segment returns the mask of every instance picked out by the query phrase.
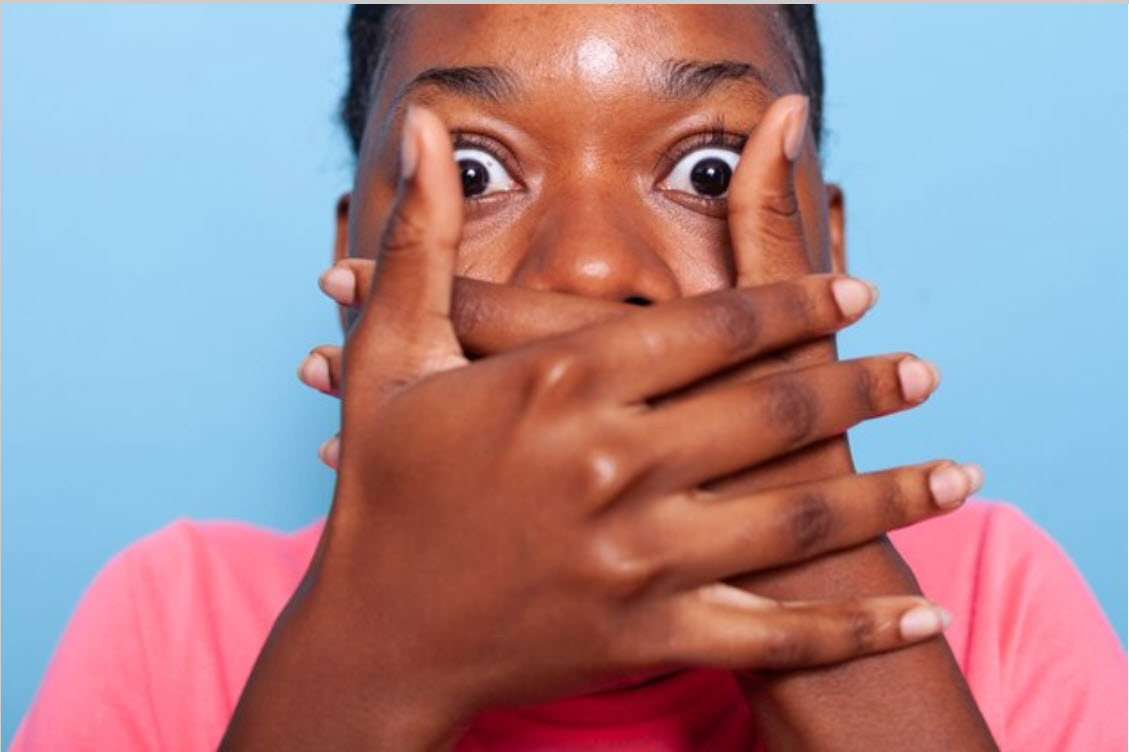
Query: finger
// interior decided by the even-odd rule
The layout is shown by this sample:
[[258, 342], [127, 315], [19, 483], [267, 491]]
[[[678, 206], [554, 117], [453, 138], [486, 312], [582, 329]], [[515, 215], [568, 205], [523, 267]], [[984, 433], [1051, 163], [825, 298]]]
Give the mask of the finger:
[[675, 542], [671, 559], [681, 585], [694, 585], [726, 579], [748, 572], [790, 564], [863, 543], [891, 530], [956, 510], [982, 483], [982, 472], [974, 465], [961, 466], [950, 462], [935, 462], [864, 475], [848, 475], [825, 481], [795, 485], [762, 493], [726, 498], [683, 498], [673, 501], [678, 511], [663, 510], [655, 538]]
[[324, 442], [318, 449], [318, 457], [326, 466], [334, 470], [338, 469], [340, 457], [340, 436], [338, 434]]
[[375, 261], [365, 258], [345, 258], [337, 261], [319, 277], [318, 286], [328, 296], [340, 305], [348, 307], [359, 307], [369, 296], [376, 267]]
[[914, 407], [927, 399], [939, 384], [939, 374], [933, 365], [906, 354], [824, 364], [723, 387], [658, 407], [642, 415], [635, 429], [663, 460], [659, 472], [668, 488], [691, 488], [775, 458], [812, 443], [841, 434], [861, 421]]
[[[462, 226], [463, 199], [447, 130], [437, 116], [421, 107], [409, 107], [403, 123], [400, 191], [382, 239], [371, 291], [351, 340], [359, 337], [365, 350], [381, 355], [380, 371], [395, 383], [416, 374], [464, 363], [449, 319], [454, 265]], [[347, 352], [346, 367], [350, 367], [350, 356]]]
[[303, 360], [298, 369], [298, 377], [302, 383], [327, 395], [339, 397], [342, 362], [341, 355], [341, 348], [337, 346], [324, 345], [313, 349]]
[[[637, 308], [630, 305], [554, 292], [546, 292], [460, 277], [454, 279], [453, 299], [450, 315], [458, 338], [466, 351], [478, 355], [494, 354], [620, 316]], [[319, 289], [340, 305], [357, 309], [369, 297], [376, 268], [374, 260], [362, 258], [339, 259], [318, 278]]]
[[590, 369], [591, 381], [616, 399], [631, 402], [655, 398], [754, 357], [803, 341], [830, 334], [856, 321], [870, 307], [874, 294], [866, 283], [846, 277], [813, 275], [802, 278], [753, 288], [729, 289], [637, 310], [604, 325], [583, 330], [556, 342], [568, 352], [583, 352], [583, 367]]
[[[795, 186], [796, 163], [805, 141], [809, 108], [807, 96], [788, 95], [778, 99], [771, 105], [746, 144], [732, 180], [727, 202], [729, 227], [733, 251], [737, 286], [760, 284], [781, 278], [781, 270], [788, 276], [810, 269], [800, 205]], [[781, 268], [783, 260], [787, 260], [790, 273]]]
[[952, 620], [945, 610], [920, 597], [896, 596], [834, 601], [794, 603], [772, 601], [718, 582], [690, 591], [678, 603], [676, 642], [671, 659], [685, 665], [702, 665], [731, 669], [787, 670], [834, 664], [866, 655], [898, 649], [939, 635]]

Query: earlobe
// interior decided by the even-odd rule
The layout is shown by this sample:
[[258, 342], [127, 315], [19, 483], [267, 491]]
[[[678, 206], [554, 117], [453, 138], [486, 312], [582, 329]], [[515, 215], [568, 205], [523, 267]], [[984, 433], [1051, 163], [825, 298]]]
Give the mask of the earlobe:
[[845, 232], [845, 225], [844, 196], [840, 187], [832, 182], [826, 185], [828, 229], [830, 244], [830, 258], [833, 273], [847, 273], [847, 266]]
[[337, 200], [336, 207], [334, 251], [334, 262], [347, 258], [348, 253], [348, 219], [351, 193], [346, 192]]

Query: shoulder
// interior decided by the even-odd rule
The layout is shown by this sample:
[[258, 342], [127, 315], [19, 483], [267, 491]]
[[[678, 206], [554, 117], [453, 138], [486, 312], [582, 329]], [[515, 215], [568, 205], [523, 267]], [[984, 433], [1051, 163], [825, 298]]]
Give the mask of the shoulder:
[[923, 588], [946, 590], [954, 584], [954, 574], [990, 571], [1012, 568], [1019, 563], [1018, 558], [1060, 556], [1062, 550], [1017, 508], [1011, 504], [971, 499], [958, 511], [891, 533], [891, 539], [913, 569]]
[[1123, 749], [1125, 744], [1126, 662], [1120, 642], [1084, 580], [1060, 546], [1013, 505], [975, 500], [955, 513], [891, 534], [892, 540], [914, 572], [925, 594], [952, 612], [954, 622], [945, 635], [984, 714], [1003, 749]]
[[319, 522], [296, 532], [282, 532], [239, 522], [223, 521], [206, 522], [180, 519], [128, 546], [116, 558], [119, 569], [129, 569], [137, 586], [152, 588], [163, 597], [179, 594], [200, 595], [191, 591], [200, 586], [221, 590], [236, 586], [246, 594], [256, 591], [266, 594], [282, 587], [289, 594], [305, 570], [312, 556], [323, 523]]
[[58, 645], [33, 704], [12, 749], [214, 748], [269, 629], [304, 573], [320, 535], [320, 522], [296, 533], [283, 533], [240, 523], [179, 520], [126, 547], [105, 565], [82, 596]]
[[956, 512], [892, 533], [891, 539], [915, 573], [923, 591], [950, 609], [983, 619], [988, 614], [1015, 616], [1013, 611], [1029, 603], [1031, 598], [1052, 593], [1093, 600], [1090, 591], [1061, 547], [1018, 508], [1008, 503], [973, 500]]
[[129, 571], [131, 598], [146, 638], [170, 669], [188, 663], [212, 663], [225, 668], [225, 673], [241, 674], [250, 668], [275, 619], [296, 588], [311, 560], [321, 528], [321, 522], [291, 534], [236, 522], [200, 522], [181, 519], [138, 541], [121, 554], [122, 563]]

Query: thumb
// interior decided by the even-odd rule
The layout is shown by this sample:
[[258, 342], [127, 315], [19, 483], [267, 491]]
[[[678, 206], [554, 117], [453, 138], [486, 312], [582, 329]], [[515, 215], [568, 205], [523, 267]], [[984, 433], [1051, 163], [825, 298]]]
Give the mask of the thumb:
[[384, 229], [369, 297], [350, 340], [360, 340], [361, 350], [379, 352], [381, 371], [399, 380], [466, 363], [450, 321], [454, 266], [462, 229], [463, 198], [447, 129], [435, 114], [414, 105], [407, 110], [402, 129], [400, 180], [398, 198]]
[[738, 285], [762, 284], [809, 271], [802, 218], [794, 180], [796, 163], [805, 142], [808, 116], [808, 98], [800, 95], [788, 95], [775, 100], [745, 146], [733, 178], [728, 200], [730, 233]]

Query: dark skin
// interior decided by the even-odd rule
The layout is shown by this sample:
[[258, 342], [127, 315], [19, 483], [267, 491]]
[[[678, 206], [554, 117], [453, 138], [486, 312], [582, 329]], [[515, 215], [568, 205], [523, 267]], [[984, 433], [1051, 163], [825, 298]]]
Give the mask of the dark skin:
[[[843, 432], [859, 421], [918, 405], [937, 384], [930, 367], [904, 354], [835, 364], [831, 337], [874, 303], [864, 285], [810, 272], [844, 267], [839, 193], [824, 188], [800, 97], [781, 97], [798, 89], [769, 11], [762, 8], [499, 8], [411, 9], [402, 20], [366, 131], [341, 254], [379, 259], [379, 266], [342, 262], [360, 315], [341, 360], [327, 350], [325, 390], [343, 389], [343, 430], [337, 489], [318, 554], [261, 653], [225, 739], [227, 749], [448, 747], [478, 711], [583, 692], [620, 677], [706, 664], [735, 670], [770, 749], [992, 748], [992, 742], [947, 648], [935, 635], [941, 625], [883, 532], [954, 508], [977, 483], [977, 473], [942, 462], [855, 476]], [[711, 128], [721, 115], [727, 134], [752, 133], [725, 201], [706, 201], [671, 182], [678, 147]], [[499, 192], [464, 201], [447, 131], [476, 133], [472, 146], [494, 145], [511, 178]], [[441, 83], [406, 86], [426, 70], [472, 65], [512, 71], [502, 98]], [[696, 87], [670, 80], [669, 59], [742, 62], [761, 73]], [[468, 362], [464, 351], [495, 355]], [[340, 275], [326, 288], [344, 294]]]

